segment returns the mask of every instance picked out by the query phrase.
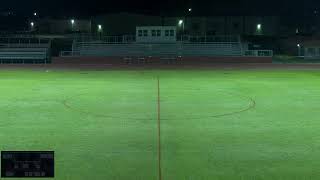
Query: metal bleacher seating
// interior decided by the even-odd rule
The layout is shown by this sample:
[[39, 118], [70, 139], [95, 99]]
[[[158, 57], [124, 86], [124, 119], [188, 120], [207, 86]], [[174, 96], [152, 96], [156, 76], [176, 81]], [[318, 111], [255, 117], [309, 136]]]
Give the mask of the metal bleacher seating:
[[17, 38], [7, 37], [5, 38], [0, 38], [0, 64], [17, 63], [49, 63], [50, 61], [50, 41], [48, 40], [43, 40], [32, 38], [23, 38], [21, 37]]
[[133, 40], [133, 38], [117, 38], [105, 37], [107, 38], [100, 37], [96, 38], [92, 37], [86, 39], [82, 38], [74, 39], [72, 51], [62, 51], [60, 55], [62, 57], [68, 57], [72, 56], [83, 57], [108, 57], [122, 58], [124, 63], [131, 64], [143, 64], [147, 63], [160, 62], [168, 64], [176, 63], [180, 63], [182, 59], [186, 59], [189, 57], [201, 57], [205, 58], [216, 57], [238, 57], [249, 56], [258, 57], [263, 56], [270, 57], [274, 54], [269, 50], [264, 50], [254, 51], [248, 50], [244, 43], [241, 42], [240, 36], [213, 36], [209, 37], [195, 36], [183, 36], [174, 42], [159, 42], [155, 41], [147, 42], [138, 42]]
[[193, 61], [193, 59], [199, 59], [199, 61], [206, 61], [211, 58], [222, 57], [231, 58], [231, 62], [233, 57], [273, 57], [273, 50], [248, 50], [246, 43], [242, 43], [240, 36], [185, 36], [177, 37], [175, 42], [164, 42], [151, 40], [148, 42], [138, 41], [134, 38], [130, 38], [129, 36], [118, 37], [88, 36], [81, 36], [73, 39], [72, 51], [61, 51], [60, 56], [65, 58], [72, 57], [88, 57], [82, 59], [95, 59], [95, 57], [107, 57], [100, 60], [115, 60], [127, 64], [155, 64], [160, 62], [162, 64], [178, 64], [189, 61]]
[[112, 56], [135, 57], [148, 56], [164, 58], [184, 56], [242, 56], [242, 50], [240, 42], [212, 42], [204, 43], [188, 42], [166, 43], [154, 43], [150, 44], [136, 43], [118, 43], [120, 44], [101, 42], [75, 42], [73, 46], [73, 50], [79, 53], [80, 56], [107, 56], [112, 57]]

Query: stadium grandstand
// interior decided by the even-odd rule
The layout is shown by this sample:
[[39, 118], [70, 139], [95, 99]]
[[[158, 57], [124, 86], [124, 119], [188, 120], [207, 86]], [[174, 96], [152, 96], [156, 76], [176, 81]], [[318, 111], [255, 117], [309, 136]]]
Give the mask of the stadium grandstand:
[[178, 61], [179, 58], [197, 57], [198, 58], [204, 57], [208, 58], [213, 57], [241, 57], [246, 56], [261, 57], [269, 57], [273, 56], [273, 52], [269, 50], [248, 50], [246, 43], [242, 43], [240, 36], [189, 36], [187, 35], [177, 36], [176, 27], [170, 26], [149, 26], [145, 27], [136, 27], [136, 36], [102, 36], [98, 34], [97, 36], [86, 35], [82, 35], [74, 38], [72, 47], [72, 51], [62, 51], [60, 54], [61, 57], [100, 57], [121, 58], [129, 63], [132, 61], [151, 58], [157, 58], [163, 60]]

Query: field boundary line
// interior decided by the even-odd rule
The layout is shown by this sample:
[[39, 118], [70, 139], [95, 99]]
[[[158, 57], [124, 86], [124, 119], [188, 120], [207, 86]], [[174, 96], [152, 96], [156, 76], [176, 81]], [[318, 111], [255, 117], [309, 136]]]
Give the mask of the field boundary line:
[[161, 114], [160, 110], [161, 112], [160, 93], [160, 79], [161, 78], [157, 77], [157, 116], [158, 132], [158, 171], [159, 175], [158, 173], [159, 180], [162, 180], [162, 175], [161, 158], [162, 154], [161, 153]]

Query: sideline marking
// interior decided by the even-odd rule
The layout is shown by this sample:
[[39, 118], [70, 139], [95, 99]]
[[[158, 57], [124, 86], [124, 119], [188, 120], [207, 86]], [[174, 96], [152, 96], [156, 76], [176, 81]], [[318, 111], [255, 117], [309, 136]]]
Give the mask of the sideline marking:
[[157, 120], [158, 122], [158, 166], [159, 180], [162, 180], [162, 176], [161, 159], [161, 121], [160, 123], [161, 118], [160, 109], [161, 111], [160, 96], [160, 80], [158, 76], [157, 78], [157, 86], [158, 96], [157, 94], [158, 98], [157, 100], [158, 108], [157, 112], [158, 116]]

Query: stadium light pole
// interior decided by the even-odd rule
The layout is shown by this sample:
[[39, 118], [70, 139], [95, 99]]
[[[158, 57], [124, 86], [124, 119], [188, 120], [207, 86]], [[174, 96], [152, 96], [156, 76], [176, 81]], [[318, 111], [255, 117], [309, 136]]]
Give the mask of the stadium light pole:
[[31, 31], [35, 30], [34, 29], [35, 23], [34, 22], [30, 22]]
[[180, 27], [183, 23], [183, 20], [181, 18], [178, 23]]
[[183, 26], [183, 33], [185, 36], [185, 25], [188, 20], [189, 20], [188, 17], [192, 15], [191, 14], [193, 10], [191, 7], [188, 9], [188, 13], [187, 11], [186, 15], [184, 19]]
[[257, 30], [260, 31], [262, 26], [260, 25], [262, 24], [257, 24]]
[[100, 38], [101, 41], [102, 33], [103, 29], [101, 24], [98, 24], [98, 31]]
[[182, 28], [183, 34], [184, 35], [185, 28], [184, 25], [185, 27], [184, 23], [185, 25], [184, 20], [180, 19], [178, 22], [179, 27]]
[[259, 22], [259, 24], [257, 24], [256, 29], [257, 34], [260, 35], [262, 31], [262, 26]]
[[76, 20], [72, 19], [69, 21], [71, 22], [72, 32], [74, 31], [74, 27], [75, 21]]
[[102, 25], [99, 24], [98, 27], [98, 32], [102, 32]]

